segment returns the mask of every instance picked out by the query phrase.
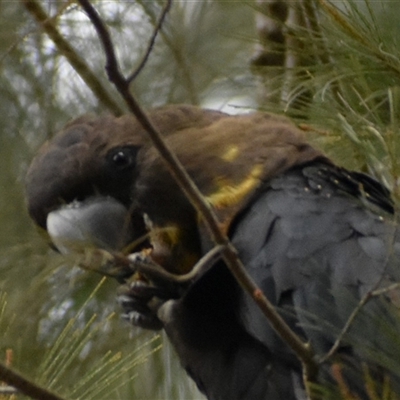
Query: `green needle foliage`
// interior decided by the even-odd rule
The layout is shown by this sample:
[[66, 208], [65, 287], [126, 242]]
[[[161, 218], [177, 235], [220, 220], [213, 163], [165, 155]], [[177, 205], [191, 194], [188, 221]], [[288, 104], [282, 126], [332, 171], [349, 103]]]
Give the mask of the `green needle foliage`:
[[[8, 348], [13, 350], [15, 367], [42, 385], [72, 399], [201, 398], [180, 368], [167, 344], [160, 350], [160, 337], [136, 331], [130, 337], [130, 329], [113, 314], [118, 310], [114, 303], [116, 283], [108, 281], [99, 285], [99, 278], [72, 268], [73, 262], [51, 252], [32, 226], [26, 213], [23, 195], [24, 174], [37, 148], [70, 119], [82, 114], [109, 112], [37, 23], [21, 2], [0, 1], [0, 170], [0, 255], [0, 359]], [[289, 51], [300, 61], [290, 69], [279, 65], [256, 68], [250, 64], [259, 40], [254, 17], [261, 8], [255, 1], [195, 1], [175, 0], [144, 69], [132, 84], [132, 90], [143, 106], [150, 107], [168, 103], [191, 103], [207, 107], [220, 108], [232, 113], [260, 109], [286, 114], [294, 118], [313, 140], [341, 165], [373, 174], [393, 191], [395, 199], [399, 200], [400, 37], [400, 2], [381, 0], [304, 0], [316, 13], [304, 11], [312, 23], [283, 25], [288, 38], [288, 49], [283, 46], [278, 51]], [[111, 31], [123, 71], [128, 75], [141, 61], [163, 6], [163, 1], [111, 2], [93, 1]], [[62, 36], [84, 60], [120, 107], [125, 107], [108, 83], [104, 69], [104, 56], [90, 22], [72, 1], [49, 2], [43, 0], [38, 2]], [[378, 390], [366, 370], [365, 381], [372, 399], [395, 399], [396, 395], [390, 392], [390, 383]], [[332, 394], [331, 388], [319, 388], [321, 398], [352, 398], [343, 385]], [[383, 364], [398, 371], [398, 361], [383, 354], [371, 354]], [[387, 327], [384, 333], [399, 348], [398, 333]]]
[[[380, 1], [357, 1], [349, 0], [338, 2], [319, 0], [315, 2], [319, 11], [319, 16], [315, 31], [310, 34], [310, 30], [302, 27], [295, 28], [295, 33], [302, 45], [299, 53], [308, 63], [299, 67], [283, 108], [290, 112], [290, 106], [302, 90], [312, 94], [302, 105], [300, 116], [307, 119], [303, 123], [315, 127], [316, 137], [327, 152], [341, 164], [353, 169], [360, 169], [373, 174], [390, 188], [398, 198], [397, 178], [399, 174], [398, 147], [400, 65], [399, 48], [400, 28], [394, 17], [400, 8], [398, 2]], [[284, 83], [285, 74], [279, 74], [281, 87]]]

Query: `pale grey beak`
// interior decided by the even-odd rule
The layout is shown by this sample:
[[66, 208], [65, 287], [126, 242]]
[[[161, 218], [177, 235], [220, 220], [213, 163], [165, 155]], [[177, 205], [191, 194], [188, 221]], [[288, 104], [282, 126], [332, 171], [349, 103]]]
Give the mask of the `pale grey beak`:
[[119, 250], [128, 244], [132, 235], [130, 223], [130, 215], [127, 209], [115, 199], [108, 197], [94, 196], [82, 202], [76, 201], [61, 208], [50, 212], [47, 217], [47, 230], [54, 244], [61, 253], [80, 252], [89, 247], [95, 247], [107, 250]]

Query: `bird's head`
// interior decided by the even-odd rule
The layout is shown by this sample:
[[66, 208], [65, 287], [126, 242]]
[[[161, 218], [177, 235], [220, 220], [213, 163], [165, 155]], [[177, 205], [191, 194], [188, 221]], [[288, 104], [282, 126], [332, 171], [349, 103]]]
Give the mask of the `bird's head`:
[[[47, 230], [55, 245], [62, 249], [61, 236], [70, 240], [91, 239], [98, 247], [119, 249], [144, 235], [150, 230], [150, 244], [166, 255], [164, 265], [172, 270], [182, 272], [189, 270], [202, 253], [201, 220], [171, 176], [163, 161], [148, 139], [143, 128], [133, 116], [118, 117], [80, 118], [70, 123], [50, 141], [44, 144], [30, 166], [25, 184], [29, 214], [38, 225]], [[296, 165], [308, 162], [322, 155], [306, 143], [300, 131], [287, 119], [263, 113], [235, 116], [191, 106], [174, 106], [156, 109], [148, 113], [150, 119], [164, 136], [168, 146], [178, 157], [221, 220], [221, 227], [227, 231], [235, 216], [246, 204], [260, 184]]]
[[[136, 214], [132, 205], [131, 190], [136, 172], [136, 162], [139, 151], [145, 144], [142, 136], [134, 129], [136, 121], [130, 115], [119, 118], [108, 117], [96, 118], [86, 116], [74, 120], [52, 139], [44, 144], [30, 166], [26, 180], [26, 193], [29, 213], [38, 226], [47, 230], [53, 240], [64, 233], [71, 221], [79, 221], [83, 227], [82, 220], [87, 219], [88, 224], [101, 226], [103, 219], [119, 221], [112, 225], [113, 234], [120, 232], [120, 238], [103, 235], [104, 247], [114, 247], [118, 245], [125, 245], [132, 228], [129, 223], [119, 226]], [[83, 236], [92, 234], [91, 230], [81, 232]], [[111, 214], [112, 218], [107, 218], [105, 211]], [[75, 236], [71, 230], [71, 239]]]
[[[37, 225], [48, 233], [53, 245], [62, 252], [84, 245], [93, 245], [110, 250], [119, 250], [123, 247], [139, 240], [138, 246], [129, 249], [133, 251], [150, 244], [142, 239], [149, 230], [144, 217], [143, 209], [134, 197], [134, 189], [145, 155], [151, 144], [141, 124], [133, 116], [127, 115], [118, 118], [111, 116], [99, 117], [85, 116], [75, 119], [41, 147], [30, 165], [26, 178], [26, 197], [29, 214]], [[193, 126], [204, 127], [223, 114], [216, 112], [205, 113], [197, 107], [183, 106], [168, 106], [150, 111], [149, 116], [153, 123], [166, 137], [191, 128]]]

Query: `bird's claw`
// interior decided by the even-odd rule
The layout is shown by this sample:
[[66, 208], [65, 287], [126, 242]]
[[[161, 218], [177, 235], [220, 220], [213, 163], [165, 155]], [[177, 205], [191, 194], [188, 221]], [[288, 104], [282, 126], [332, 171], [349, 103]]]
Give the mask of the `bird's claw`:
[[123, 311], [122, 317], [133, 325], [147, 329], [154, 330], [160, 330], [164, 326], [157, 316], [157, 311], [160, 306], [165, 300], [160, 299], [157, 295], [161, 296], [167, 294], [161, 289], [159, 289], [151, 284], [141, 280], [135, 280], [119, 286], [117, 293], [117, 300]]
[[132, 275], [118, 288], [117, 295], [117, 300], [123, 310], [122, 317], [134, 325], [146, 329], [155, 330], [159, 330], [163, 328], [163, 323], [157, 316], [158, 309], [168, 300], [180, 298], [182, 290], [178, 285], [169, 279], [164, 277], [162, 267], [157, 264], [147, 255], [141, 252], [132, 254], [129, 257], [130, 266], [132, 270]]

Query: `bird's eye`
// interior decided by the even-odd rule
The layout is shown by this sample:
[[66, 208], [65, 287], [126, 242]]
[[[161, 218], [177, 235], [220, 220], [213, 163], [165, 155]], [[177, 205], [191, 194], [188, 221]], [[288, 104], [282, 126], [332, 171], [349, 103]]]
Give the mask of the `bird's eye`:
[[130, 162], [130, 157], [125, 152], [121, 150], [114, 154], [112, 160], [114, 164], [118, 167], [123, 167], [127, 166]]
[[109, 155], [109, 159], [114, 167], [118, 168], [119, 169], [124, 169], [134, 164], [136, 157], [136, 149], [132, 147], [127, 147], [125, 148], [116, 149], [110, 154]]

